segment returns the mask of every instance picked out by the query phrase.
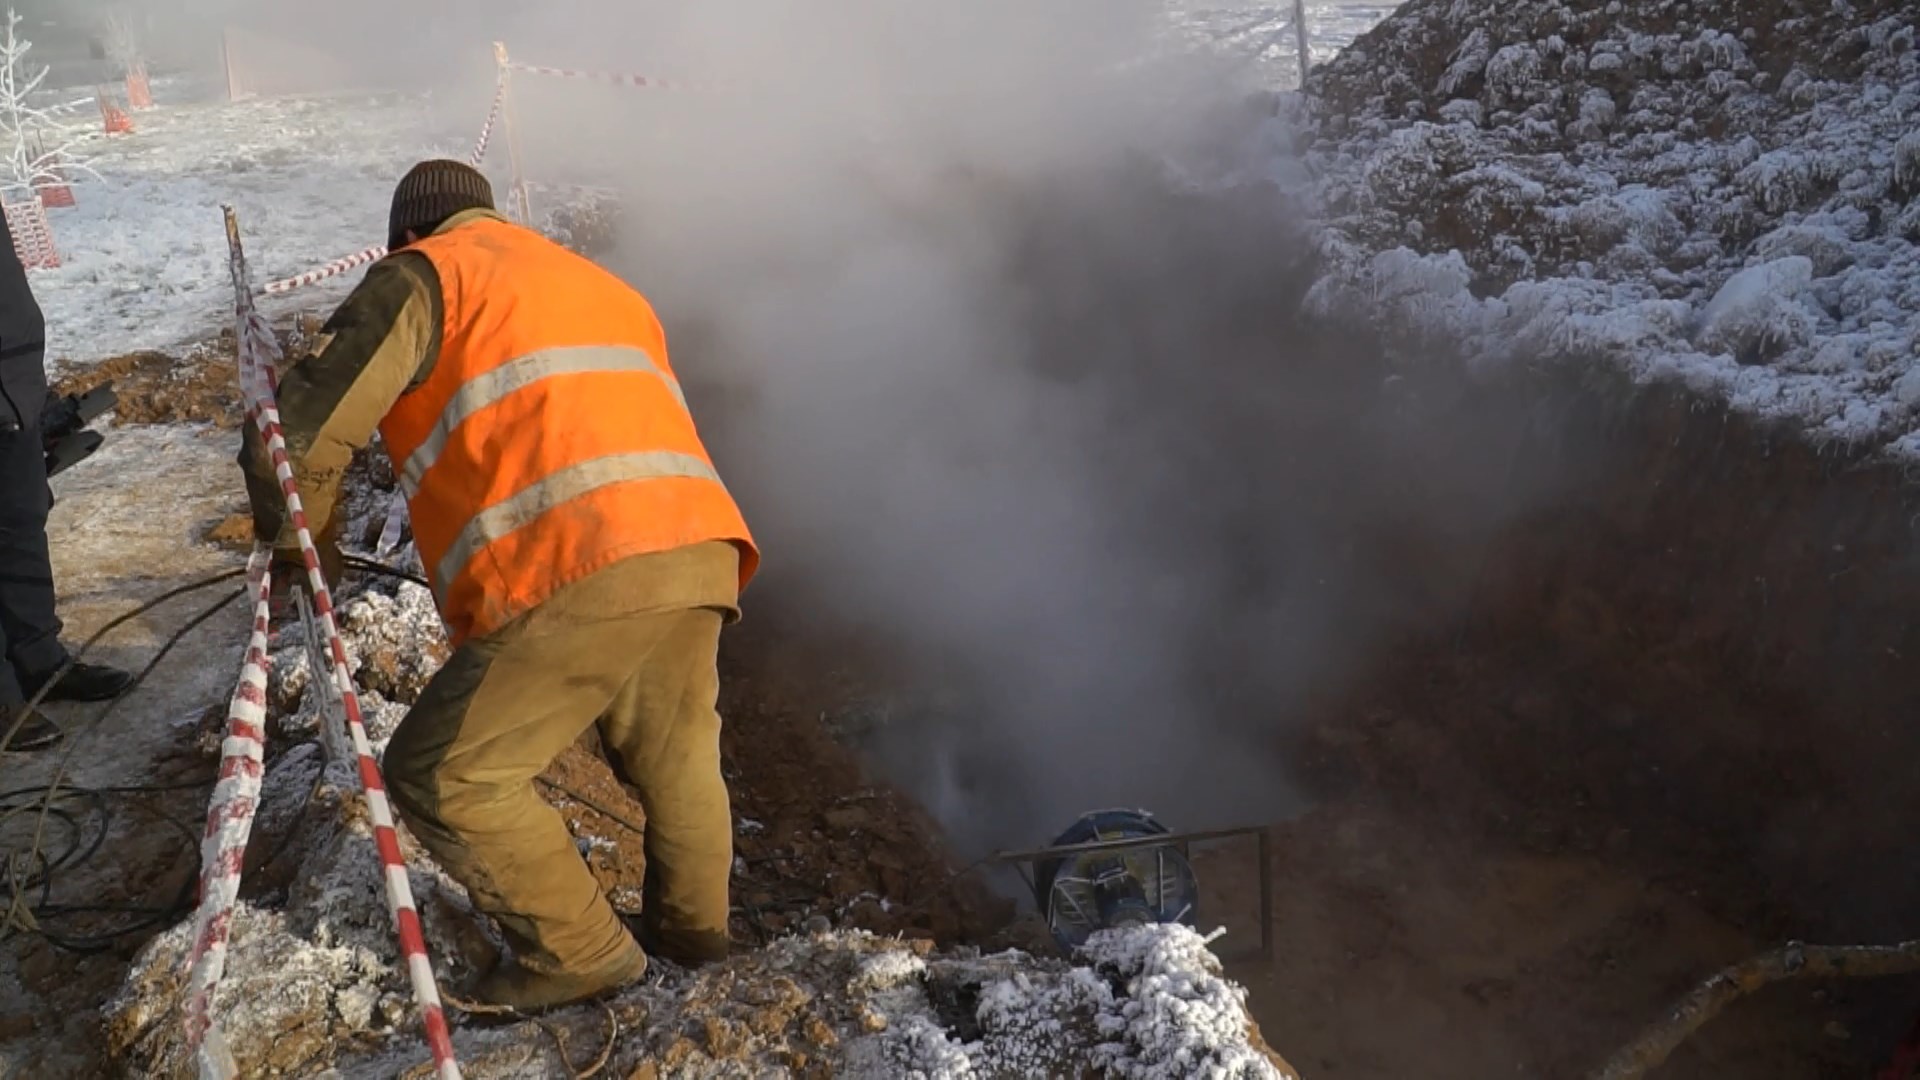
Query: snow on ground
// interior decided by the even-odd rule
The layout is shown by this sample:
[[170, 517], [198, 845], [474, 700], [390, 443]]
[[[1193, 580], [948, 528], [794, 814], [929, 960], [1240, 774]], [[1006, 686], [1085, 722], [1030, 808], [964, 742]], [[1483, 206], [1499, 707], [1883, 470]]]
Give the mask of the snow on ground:
[[1790, 419], [1816, 437], [1915, 457], [1920, 449], [1920, 84], [1919, 15], [1901, 0], [1617, 0], [1604, 6], [1551, 0], [1415, 0], [1315, 76], [1297, 116], [1318, 208], [1316, 244], [1329, 272], [1314, 301], [1326, 310], [1375, 320], [1392, 316], [1416, 342], [1425, 334], [1465, 343], [1489, 362], [1605, 358], [1642, 380], [1677, 380], [1756, 415]]
[[[258, 283], [296, 274], [384, 241], [390, 186], [411, 163], [428, 155], [466, 156], [485, 118], [487, 100], [464, 92], [441, 99], [399, 95], [264, 99], [227, 103], [219, 87], [170, 78], [154, 85], [159, 108], [137, 114], [134, 134], [94, 137], [81, 148], [104, 179], [76, 180], [77, 207], [48, 211], [64, 266], [34, 273], [31, 281], [48, 319], [50, 359], [82, 364], [143, 349], [171, 351], [210, 339], [226, 325], [230, 300], [221, 204], [235, 205]], [[1254, 81], [1272, 87], [1297, 83], [1289, 4], [1186, 0], [1169, 9], [1175, 47], [1201, 47], [1247, 60]], [[1393, 3], [1366, 0], [1315, 0], [1307, 6], [1315, 59], [1328, 58], [1392, 9]], [[331, 308], [361, 276], [357, 270], [264, 304], [269, 315]], [[489, 171], [501, 173], [499, 146], [489, 157]]]
[[[1258, 71], [1263, 82], [1271, 87], [1291, 89], [1298, 87], [1298, 41], [1292, 25], [1293, 8], [1290, 2], [1249, 3], [1244, 0], [1184, 0], [1168, 9], [1179, 40], [1246, 61]], [[1310, 0], [1305, 6], [1310, 58], [1317, 65], [1333, 58], [1353, 41], [1391, 14], [1401, 0]]]
[[[258, 283], [303, 271], [383, 241], [392, 185], [411, 163], [431, 154], [467, 155], [485, 117], [486, 101], [475, 103], [470, 120], [438, 123], [432, 103], [424, 98], [370, 96], [214, 101], [208, 88], [167, 80], [154, 88], [162, 107], [136, 114], [134, 134], [94, 138], [83, 147], [103, 179], [75, 182], [76, 207], [47, 212], [64, 265], [58, 270], [34, 272], [30, 282], [47, 316], [50, 359], [84, 363], [143, 349], [167, 350], [206, 340], [231, 322], [231, 291], [221, 205], [235, 206]], [[345, 275], [266, 306], [269, 311], [330, 304], [341, 298], [358, 275]]]

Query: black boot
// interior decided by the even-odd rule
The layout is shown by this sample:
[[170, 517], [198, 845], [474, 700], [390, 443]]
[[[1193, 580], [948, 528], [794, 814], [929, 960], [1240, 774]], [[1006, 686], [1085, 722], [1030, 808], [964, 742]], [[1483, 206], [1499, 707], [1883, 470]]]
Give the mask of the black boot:
[[[44, 749], [57, 743], [64, 738], [64, 732], [47, 718], [36, 710], [19, 728], [11, 740], [5, 743], [8, 752], [29, 752]], [[4, 738], [24, 709], [24, 705], [0, 707], [0, 738]]]
[[[114, 699], [133, 684], [131, 673], [112, 667], [81, 662], [75, 664], [54, 682], [43, 700], [49, 702], [100, 702]], [[44, 680], [27, 689], [30, 699], [45, 684]]]

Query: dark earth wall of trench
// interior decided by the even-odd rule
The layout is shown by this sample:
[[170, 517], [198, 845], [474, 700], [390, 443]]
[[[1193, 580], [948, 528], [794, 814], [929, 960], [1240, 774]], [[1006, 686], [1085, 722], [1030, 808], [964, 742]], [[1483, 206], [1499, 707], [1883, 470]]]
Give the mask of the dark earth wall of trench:
[[1920, 749], [1920, 683], [1919, 498], [1900, 469], [1841, 451], [1822, 451], [1776, 427], [1732, 415], [1674, 389], [1550, 385], [1542, 419], [1520, 449], [1532, 468], [1552, 468], [1580, 448], [1554, 499], [1495, 539], [1457, 640], [1492, 649], [1548, 647], [1593, 682], [1582, 708], [1481, 714], [1457, 746], [1509, 805], [1632, 832], [1631, 849], [1684, 863], [1748, 868], [1747, 896], [1798, 924], [1781, 929], [1856, 943], [1920, 937], [1920, 861], [1913, 857], [1920, 802], [1912, 768]]
[[[1105, 181], [1009, 193], [991, 206], [928, 207], [1006, 233], [1002, 286], [1018, 299], [995, 314], [1018, 345], [990, 362], [1021, 365], [1039, 385], [1081, 387], [1108, 410], [1080, 484], [1103, 493], [1104, 535], [1146, 557], [1184, 605], [1155, 610], [1175, 631], [1130, 644], [1177, 653], [1179, 715], [1137, 709], [1121, 681], [1072, 689], [1088, 726], [1123, 746], [1131, 725], [1178, 723], [1193, 743], [1275, 780], [1240, 790], [1214, 769], [1152, 794], [1154, 810], [1182, 828], [1279, 820], [1310, 800], [1359, 791], [1541, 849], [1587, 851], [1688, 889], [1755, 939], [1882, 943], [1920, 935], [1920, 861], [1912, 858], [1920, 704], [1920, 558], [1913, 550], [1920, 500], [1900, 469], [1738, 416], [1674, 389], [1635, 387], [1576, 357], [1486, 375], [1430, 343], [1381, 341], [1377, 326], [1316, 324], [1300, 314], [1315, 275], [1298, 232], [1257, 195], [1243, 203], [1170, 194], [1153, 182]], [[868, 419], [827, 408], [809, 425], [755, 371], [784, 358], [738, 358], [724, 301], [666, 296], [691, 376], [688, 383], [714, 451], [769, 550], [749, 618], [793, 629], [782, 648], [833, 640], [831, 663], [893, 698], [937, 697], [968, 681], [967, 641], [937, 622], [944, 551], [908, 546], [887, 517], [847, 511], [820, 489], [793, 486], [774, 465], [799, 438], [868, 462], [832, 440]], [[971, 805], [942, 823], [975, 846], [1027, 846], [1090, 805], [1078, 790], [1053, 806], [1019, 767], [1045, 749], [1049, 718], [1018, 715], [1034, 687], [988, 671], [966, 720], [905, 720], [878, 767], [908, 792], [931, 783], [911, 749], [945, 736], [981, 780]], [[1156, 761], [1107, 761], [1117, 801], [1136, 804], [1136, 780], [1165, 778]], [[848, 605], [844, 594], [905, 564], [888, 605]], [[1889, 984], [1887, 1031], [1913, 1012], [1915, 987]], [[1093, 583], [1102, 597], [1136, 587], [1119, 571]], [[958, 409], [933, 421], [961, 428], [974, 421]]]

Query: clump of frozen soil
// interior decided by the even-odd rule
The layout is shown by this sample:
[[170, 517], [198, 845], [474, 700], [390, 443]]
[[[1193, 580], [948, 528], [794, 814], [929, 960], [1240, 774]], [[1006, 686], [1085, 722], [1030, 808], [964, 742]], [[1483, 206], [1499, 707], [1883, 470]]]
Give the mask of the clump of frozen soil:
[[1920, 338], [1920, 16], [1903, 0], [1665, 0], [1413, 0], [1313, 76], [1295, 115], [1316, 194], [1316, 244], [1329, 273], [1311, 299], [1322, 310], [1396, 318], [1415, 343], [1427, 334], [1465, 341], [1491, 359], [1604, 356], [1644, 379], [1677, 378], [1756, 414], [1793, 418], [1818, 437], [1920, 454], [1920, 380], [1911, 376]]

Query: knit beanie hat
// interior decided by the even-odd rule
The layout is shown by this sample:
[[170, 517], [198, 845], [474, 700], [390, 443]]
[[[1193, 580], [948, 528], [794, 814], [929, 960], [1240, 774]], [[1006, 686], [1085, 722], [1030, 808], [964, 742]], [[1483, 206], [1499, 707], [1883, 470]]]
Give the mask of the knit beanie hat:
[[423, 237], [449, 218], [464, 210], [494, 207], [491, 185], [483, 174], [465, 163], [449, 160], [430, 160], [414, 166], [398, 184], [391, 206], [388, 248], [396, 251], [406, 245], [406, 231], [411, 230]]

